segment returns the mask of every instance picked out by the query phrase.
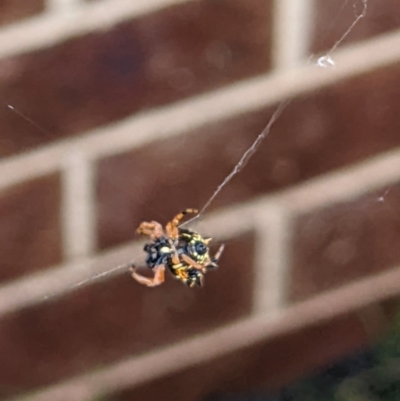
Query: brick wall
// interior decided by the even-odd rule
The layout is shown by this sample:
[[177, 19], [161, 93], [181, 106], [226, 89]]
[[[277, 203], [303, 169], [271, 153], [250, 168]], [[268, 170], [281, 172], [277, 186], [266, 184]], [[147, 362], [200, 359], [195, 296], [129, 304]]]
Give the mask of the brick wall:
[[[115, 400], [160, 399], [198, 400], [214, 392], [234, 392], [262, 386], [272, 389], [378, 338], [392, 318], [392, 303], [400, 294], [400, 115], [398, 111], [400, 96], [400, 6], [395, 0], [367, 1], [367, 13], [346, 37], [342, 36], [364, 9], [362, 1], [270, 0], [62, 0], [32, 1], [4, 0], [0, 2], [0, 252], [0, 398], [8, 399], [20, 396], [35, 400], [90, 400], [97, 396]], [[169, 277], [164, 285], [153, 290], [137, 285], [125, 269], [109, 270], [132, 259], [142, 261], [142, 245], [133, 234], [140, 221], [154, 219], [164, 223], [184, 207], [202, 207], [264, 127], [282, 101], [292, 100], [245, 169], [225, 187], [196, 228], [227, 245], [218, 271], [208, 274], [203, 290], [189, 290]], [[313, 60], [332, 49], [333, 68], [319, 68]]]

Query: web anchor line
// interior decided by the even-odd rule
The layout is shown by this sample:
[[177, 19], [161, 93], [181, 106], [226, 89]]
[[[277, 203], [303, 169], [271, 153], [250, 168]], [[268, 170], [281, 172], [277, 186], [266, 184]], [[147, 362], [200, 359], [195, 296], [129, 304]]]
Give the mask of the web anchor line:
[[[243, 169], [249, 160], [258, 149], [262, 142], [268, 135], [272, 126], [292, 100], [288, 99], [281, 102], [264, 129], [258, 136], [253, 144], [246, 151], [234, 168], [218, 187], [202, 208], [197, 215], [180, 225], [184, 226], [200, 218], [227, 184], [231, 181], [231, 179]], [[318, 59], [316, 63], [318, 67], [333, 67], [335, 63], [331, 56], [331, 55], [345, 39], [359, 22], [363, 18], [367, 15], [368, 0], [361, 0], [363, 7], [361, 13], [355, 12], [355, 19], [338, 41], [336, 41], [329, 51], [323, 56]], [[349, 0], [346, 0], [339, 12], [341, 12]], [[311, 60], [312, 56], [311, 54], [309, 61]], [[355, 5], [353, 5], [353, 6], [355, 10]]]
[[283, 112], [289, 104], [291, 100], [285, 100], [280, 103], [278, 107], [274, 112], [271, 118], [268, 123], [250, 147], [246, 151], [230, 173], [222, 182], [215, 191], [202, 208], [197, 215], [182, 224], [181, 227], [200, 218], [212, 203], [226, 185], [232, 180], [234, 176], [241, 172], [241, 171], [247, 164], [250, 159], [256, 152], [263, 141], [268, 135], [273, 125]]
[[[363, 10], [359, 13], [355, 12], [356, 19], [353, 22], [338, 41], [336, 41], [329, 51], [325, 55], [320, 57], [317, 61], [317, 65], [322, 68], [331, 67], [335, 65], [331, 55], [339, 46], [345, 39], [359, 22], [363, 18], [367, 15], [368, 0], [361, 0], [363, 5]], [[346, 1], [342, 8], [348, 3]], [[355, 8], [355, 5], [352, 6]]]
[[[292, 99], [287, 99], [280, 102], [277, 108], [265, 127], [252, 144], [245, 152], [233, 169], [224, 179], [204, 205], [200, 210], [198, 214], [193, 217], [179, 226], [184, 226], [198, 219], [203, 216], [205, 212], [227, 184], [234, 178], [234, 176], [241, 172], [251, 158], [261, 145], [264, 139], [268, 136], [273, 125], [292, 101]], [[362, 12], [355, 12], [355, 19], [341, 37], [334, 44], [326, 54], [318, 59], [315, 64], [319, 67], [333, 67], [335, 63], [331, 56], [332, 54], [340, 45], [355, 27], [361, 19], [365, 17], [367, 13], [368, 0], [361, 0], [363, 7]], [[82, 281], [71, 288], [72, 289], [97, 279], [122, 268], [128, 266], [125, 264], [104, 272]], [[342, 7], [343, 9], [348, 2], [348, 0], [347, 0]], [[313, 56], [312, 54], [309, 59], [309, 63]]]
[[[247, 164], [251, 158], [257, 151], [266, 137], [268, 136], [273, 125], [292, 101], [292, 99], [287, 99], [280, 102], [269, 121], [265, 127], [252, 144], [245, 152], [232, 170], [217, 187], [211, 196], [206, 202], [197, 215], [183, 223], [181, 226], [186, 225], [202, 217], [216, 198], [224, 188], [236, 175], [240, 173]], [[326, 54], [315, 61], [316, 66], [321, 67], [334, 67], [335, 63], [331, 56], [334, 51], [338, 48], [359, 22], [363, 18], [367, 15], [368, 0], [357, 0], [353, 6], [355, 10], [355, 18], [351, 24], [339, 39], [334, 44]], [[101, 278], [118, 270], [126, 268], [131, 265], [127, 263], [97, 274], [79, 282], [68, 288], [68, 290], [72, 290], [76, 288]], [[9, 110], [28, 122], [44, 133], [49, 134], [49, 132], [40, 126], [30, 118], [12, 105], [3, 102]], [[356, 11], [356, 5], [362, 2], [362, 11]], [[339, 12], [340, 13], [344, 8], [348, 4], [349, 0], [345, 0]], [[378, 199], [383, 202], [389, 190], [387, 190], [383, 196]], [[45, 298], [53, 298], [53, 294]], [[309, 59], [309, 63], [313, 56], [312, 54]]]

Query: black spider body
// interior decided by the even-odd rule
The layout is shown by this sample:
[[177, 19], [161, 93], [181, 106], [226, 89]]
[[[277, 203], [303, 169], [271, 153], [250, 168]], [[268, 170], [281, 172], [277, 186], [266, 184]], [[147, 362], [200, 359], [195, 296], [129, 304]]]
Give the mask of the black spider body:
[[178, 224], [182, 218], [187, 213], [197, 213], [196, 209], [186, 209], [166, 225], [165, 232], [160, 224], [154, 221], [141, 223], [137, 231], [141, 234], [148, 235], [152, 241], [144, 246], [144, 250], [147, 254], [146, 260], [146, 264], [154, 273], [154, 278], [149, 278], [142, 276], [136, 272], [133, 264], [131, 268], [133, 278], [139, 282], [150, 287], [153, 287], [160, 284], [164, 281], [164, 270], [167, 269], [178, 279], [190, 287], [202, 285], [204, 275], [208, 269], [217, 267], [217, 262], [223, 250], [224, 246], [222, 244], [214, 257], [210, 256], [208, 244], [212, 238], [204, 238], [196, 232], [188, 229], [180, 228]]
[[179, 238], [178, 236], [179, 249], [194, 260], [196, 262], [200, 264], [204, 264], [207, 260], [211, 260], [209, 253], [209, 249], [207, 245], [211, 238], [204, 238], [199, 234], [191, 230], [179, 228]]
[[[179, 257], [179, 263], [174, 263], [172, 257], [174, 250], [171, 245], [171, 240], [165, 237], [158, 237], [153, 242], [145, 244], [144, 250], [147, 254], [146, 261], [146, 265], [152, 269], [160, 265], [167, 267], [174, 276], [182, 281], [189, 286], [197, 285], [201, 287], [203, 276], [202, 272], [190, 266]], [[178, 231], [183, 231], [184, 235], [180, 234], [178, 240], [173, 242], [176, 251], [179, 256], [184, 254], [193, 258], [196, 262], [200, 262], [204, 261], [209, 249], [202, 238], [196, 233], [189, 230], [180, 230]]]
[[168, 266], [172, 263], [172, 259], [171, 261], [173, 251], [169, 242], [166, 237], [159, 237], [152, 242], [145, 245], [143, 249], [147, 253], [146, 264], [149, 268], [154, 268], [155, 266], [162, 265]]

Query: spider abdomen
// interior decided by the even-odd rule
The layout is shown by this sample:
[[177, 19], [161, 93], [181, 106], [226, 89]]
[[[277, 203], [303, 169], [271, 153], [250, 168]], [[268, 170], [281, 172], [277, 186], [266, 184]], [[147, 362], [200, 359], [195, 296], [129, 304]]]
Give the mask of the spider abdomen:
[[167, 238], [163, 237], [160, 237], [153, 242], [145, 245], [143, 250], [146, 251], [148, 255], [146, 259], [146, 263], [149, 268], [152, 268], [159, 265], [170, 265], [171, 256], [173, 252]]
[[165, 231], [160, 223], [155, 221], [147, 222], [142, 222], [136, 231], [140, 234], [149, 236], [152, 241], [144, 246], [144, 251], [147, 253], [146, 262], [147, 267], [153, 270], [153, 277], [148, 277], [140, 275], [136, 270], [134, 264], [129, 265], [132, 273], [132, 277], [140, 283], [150, 287], [159, 286], [164, 280], [164, 272], [167, 268], [176, 278], [190, 287], [202, 285], [204, 275], [208, 269], [217, 267], [218, 260], [225, 246], [221, 245], [215, 256], [211, 257], [209, 253], [209, 249], [208, 245], [211, 239], [208, 237], [203, 237], [198, 233], [194, 231], [180, 227], [179, 223], [184, 216], [188, 213], [198, 213], [197, 209], [186, 209], [173, 218], [165, 227]]

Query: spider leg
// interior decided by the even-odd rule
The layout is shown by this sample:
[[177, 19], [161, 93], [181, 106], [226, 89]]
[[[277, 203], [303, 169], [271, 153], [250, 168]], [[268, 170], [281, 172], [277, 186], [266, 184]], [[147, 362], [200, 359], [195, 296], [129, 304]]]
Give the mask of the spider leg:
[[188, 277], [187, 268], [185, 267], [181, 267], [174, 269], [174, 273], [176, 276], [178, 278], [184, 282], [187, 282]]
[[199, 210], [195, 209], [192, 209], [188, 208], [183, 211], [174, 217], [171, 222], [167, 223], [166, 227], [167, 235], [172, 238], [175, 239], [179, 236], [178, 226], [183, 217], [187, 214], [197, 214]]
[[142, 222], [139, 226], [137, 230], [137, 233], [148, 236], [153, 240], [158, 238], [164, 236], [164, 233], [161, 224], [158, 223], [154, 221], [150, 222]]
[[188, 208], [186, 209], [174, 217], [174, 218], [171, 223], [176, 226], [178, 226], [183, 217], [187, 214], [197, 214], [198, 212], [198, 210], [196, 209]]
[[189, 266], [201, 271], [204, 273], [206, 272], [206, 268], [202, 265], [196, 262], [186, 254], [182, 254], [181, 257], [183, 261], [189, 265]]
[[[204, 286], [204, 275], [200, 275], [199, 279], [200, 283], [199, 286], [202, 287]], [[193, 286], [192, 284], [191, 288]]]
[[135, 266], [133, 265], [129, 268], [132, 273], [132, 277], [141, 284], [145, 285], [149, 287], [154, 287], [159, 285], [163, 283], [165, 278], [165, 266], [163, 265], [159, 265], [153, 268], [154, 272], [154, 276], [151, 278], [146, 277], [139, 274], [135, 271]]
[[200, 286], [204, 286], [204, 277], [202, 274], [200, 277]]
[[215, 255], [210, 259], [210, 263], [205, 267], [212, 268], [217, 268], [218, 266], [217, 264], [220, 257], [221, 256], [225, 246], [226, 245], [222, 244]]
[[179, 265], [180, 263], [179, 255], [174, 243], [172, 239], [170, 237], [168, 241], [170, 245], [172, 250], [173, 250], [172, 257], [172, 261], [173, 265]]

